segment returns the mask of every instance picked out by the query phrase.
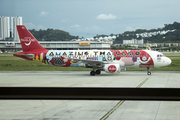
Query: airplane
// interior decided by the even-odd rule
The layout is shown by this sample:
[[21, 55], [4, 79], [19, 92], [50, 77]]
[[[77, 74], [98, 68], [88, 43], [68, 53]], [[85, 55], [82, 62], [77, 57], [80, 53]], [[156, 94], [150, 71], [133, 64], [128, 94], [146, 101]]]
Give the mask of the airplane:
[[157, 51], [147, 50], [94, 50], [50, 50], [46, 49], [40, 45], [40, 44], [36, 39], [27, 29], [24, 25], [17, 25], [17, 29], [19, 36], [22, 48], [23, 51], [14, 53], [14, 56], [33, 61], [33, 60], [37, 60], [44, 63], [55, 66], [60, 67], [77, 67], [92, 68], [92, 71], [90, 71], [90, 75], [92, 76], [101, 74], [101, 71], [105, 71], [105, 72], [114, 74], [115, 73], [119, 73], [124, 70], [128, 67], [134, 67], [147, 68], [147, 75], [151, 75], [150, 67], [157, 67], [166, 66], [170, 64], [171, 64], [171, 60], [162, 53]]

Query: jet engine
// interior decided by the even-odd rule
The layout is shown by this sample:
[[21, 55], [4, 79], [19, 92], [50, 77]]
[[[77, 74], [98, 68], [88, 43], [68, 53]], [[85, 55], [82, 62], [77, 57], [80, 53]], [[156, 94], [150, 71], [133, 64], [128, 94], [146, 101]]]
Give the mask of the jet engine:
[[120, 64], [105, 64], [104, 68], [105, 72], [110, 73], [120, 73]]
[[119, 72], [123, 69], [125, 69], [125, 63], [122, 61], [114, 61], [114, 63], [112, 64], [105, 64], [104, 67], [104, 71], [108, 73], [121, 73]]

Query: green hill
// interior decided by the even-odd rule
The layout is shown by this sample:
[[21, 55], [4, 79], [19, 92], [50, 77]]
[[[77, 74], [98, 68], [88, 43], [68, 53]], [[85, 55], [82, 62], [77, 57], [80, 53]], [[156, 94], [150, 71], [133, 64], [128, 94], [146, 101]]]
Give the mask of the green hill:
[[[134, 31], [125, 31], [124, 33], [120, 34], [116, 34], [117, 37], [116, 38], [114, 42], [114, 44], [117, 43], [123, 43], [123, 40], [128, 40], [135, 39], [139, 40], [144, 39], [144, 42], [147, 42], [147, 40], [152, 43], [171, 43], [169, 42], [176, 43], [180, 43], [180, 24], [179, 22], [175, 22], [172, 24], [164, 24], [164, 27], [162, 28], [152, 29], [148, 30], [144, 29], [138, 29]], [[47, 30], [40, 30], [38, 31], [34, 29], [29, 31], [40, 41], [69, 41], [73, 39], [77, 39], [80, 37], [78, 36], [73, 36], [68, 33], [68, 32], [61, 30], [56, 29], [52, 29], [48, 28]], [[101, 35], [94, 36], [94, 38], [104, 37], [108, 36], [112, 36], [115, 34], [107, 35], [103, 35], [105, 34]]]
[[134, 31], [127, 31], [123, 33], [118, 35], [118, 36], [114, 42], [115, 43], [122, 43], [124, 39], [125, 40], [128, 40], [135, 39], [139, 40], [144, 39], [144, 42], [147, 42], [147, 40], [151, 42], [152, 43], [167, 43], [171, 42], [176, 43], [174, 42], [180, 43], [180, 24], [179, 22], [175, 22], [172, 24], [164, 24], [164, 27], [162, 28], [152, 29], [148, 30], [144, 29], [138, 29]]
[[69, 34], [69, 33], [62, 30], [54, 29], [56, 30], [48, 28], [47, 30], [41, 30], [41, 29], [38, 31], [34, 29], [30, 30], [29, 30], [34, 36], [38, 41], [71, 41], [69, 40], [80, 38], [77, 36], [73, 36]]

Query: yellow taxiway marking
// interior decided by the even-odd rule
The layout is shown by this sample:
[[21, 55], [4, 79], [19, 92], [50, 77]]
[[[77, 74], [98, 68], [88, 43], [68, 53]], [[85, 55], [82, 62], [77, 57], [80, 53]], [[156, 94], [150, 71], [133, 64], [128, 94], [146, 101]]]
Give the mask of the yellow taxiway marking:
[[[122, 100], [118, 102], [108, 113], [103, 116], [100, 120], [104, 120], [108, 118], [110, 115], [111, 114], [121, 105], [122, 105], [122, 103], [126, 100]], [[149, 78], [146, 78], [144, 81], [139, 84], [136, 88], [140, 88]]]
[[150, 78], [147, 78], [136, 87], [139, 88]]
[[113, 107], [108, 113], [103, 116], [100, 120], [104, 120], [108, 118], [106, 117], [110, 117], [108, 116], [113, 113], [124, 101], [125, 100], [122, 100], [116, 104], [117, 105]]

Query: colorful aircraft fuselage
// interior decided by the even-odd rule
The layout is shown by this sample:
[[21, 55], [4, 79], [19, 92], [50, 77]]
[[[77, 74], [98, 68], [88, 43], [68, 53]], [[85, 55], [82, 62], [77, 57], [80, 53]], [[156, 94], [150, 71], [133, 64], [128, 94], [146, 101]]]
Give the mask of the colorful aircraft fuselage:
[[151, 73], [149, 70], [150, 67], [159, 67], [168, 65], [172, 62], [171, 61], [168, 57], [165, 56], [161, 53], [156, 51], [146, 50], [48, 50], [42, 47], [38, 42], [34, 36], [28, 31], [24, 25], [18, 25], [17, 28], [22, 47], [23, 51], [21, 52], [17, 52], [13, 55], [28, 60], [37, 60], [54, 66], [63, 67], [81, 67], [90, 68], [94, 69], [90, 72], [91, 75], [100, 74], [102, 70], [103, 71], [110, 73], [118, 73], [123, 69], [127, 67], [143, 67], [147, 68], [149, 76]]

